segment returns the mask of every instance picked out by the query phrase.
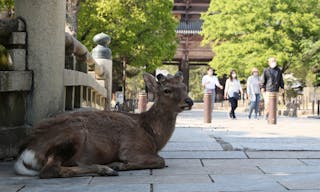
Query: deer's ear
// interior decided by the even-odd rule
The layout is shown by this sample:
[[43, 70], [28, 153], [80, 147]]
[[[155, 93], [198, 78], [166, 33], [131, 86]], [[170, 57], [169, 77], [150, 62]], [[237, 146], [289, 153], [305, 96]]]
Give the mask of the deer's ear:
[[152, 92], [156, 92], [155, 91], [157, 87], [157, 82], [154, 76], [148, 73], [144, 73], [146, 74], [143, 74], [143, 77], [146, 85], [148, 89], [152, 91]]

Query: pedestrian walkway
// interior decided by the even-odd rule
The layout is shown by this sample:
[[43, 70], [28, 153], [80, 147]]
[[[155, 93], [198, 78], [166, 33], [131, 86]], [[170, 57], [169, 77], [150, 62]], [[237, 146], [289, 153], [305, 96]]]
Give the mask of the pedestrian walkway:
[[255, 120], [249, 120], [245, 114], [239, 114], [237, 120], [227, 119], [227, 113], [215, 111], [213, 115], [212, 123], [208, 124], [203, 123], [203, 111], [199, 110], [185, 111], [178, 118], [175, 132], [167, 145], [160, 153], [166, 160], [167, 168], [161, 169], [120, 172], [120, 177], [110, 177], [88, 176], [72, 178], [52, 179], [40, 179], [32, 177], [23, 177], [14, 175], [12, 168], [12, 162], [0, 162], [0, 191], [17, 192], [36, 192], [40, 191], [53, 192], [77, 192], [81, 191], [92, 192], [104, 191], [113, 192], [212, 192], [224, 191], [235, 192], [258, 191], [280, 192], [284, 191], [305, 192], [320, 191], [320, 121], [316, 119], [298, 118], [287, 118], [279, 117], [277, 125], [268, 125], [265, 119]]

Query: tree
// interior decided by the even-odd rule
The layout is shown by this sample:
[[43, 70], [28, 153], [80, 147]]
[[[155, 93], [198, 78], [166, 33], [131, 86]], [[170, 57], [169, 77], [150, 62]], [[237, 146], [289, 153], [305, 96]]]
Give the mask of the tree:
[[94, 47], [92, 40], [93, 36], [98, 33], [104, 32], [110, 35], [112, 39], [110, 46], [113, 52], [113, 59], [118, 60], [125, 59], [128, 64], [136, 66], [143, 66], [147, 65], [149, 71], [153, 70], [162, 63], [163, 59], [172, 58], [175, 52], [176, 43], [175, 30], [177, 23], [171, 13], [173, 4], [172, 0], [155, 0], [151, 1], [139, 0], [99, 0], [94, 2], [86, 0], [81, 5], [79, 20], [79, 31], [78, 38], [82, 41], [89, 47]]
[[80, 8], [80, 0], [66, 0], [66, 24], [72, 33], [73, 36], [75, 36], [77, 35], [78, 27], [78, 15]]
[[4, 9], [9, 10], [13, 9], [14, 4], [14, 0], [0, 0], [0, 11], [2, 11]]
[[[204, 21], [202, 34], [204, 37], [203, 44], [212, 44], [212, 48], [216, 55], [210, 64], [215, 68], [219, 74], [228, 73], [231, 69], [235, 69], [243, 77], [247, 77], [250, 73], [252, 67], [257, 67], [261, 69], [267, 66], [267, 59], [272, 56], [276, 57], [284, 72], [286, 71], [293, 72], [297, 77], [304, 78], [309, 70], [316, 63], [314, 59], [305, 59], [312, 46], [306, 46], [311, 45], [319, 41], [320, 35], [320, 0], [239, 0], [235, 1], [229, 0], [212, 0], [208, 11], [201, 16]], [[313, 58], [319, 58], [319, 52], [313, 52]], [[298, 70], [305, 69], [304, 71]]]
[[151, 1], [141, 0], [106, 0], [88, 1], [82, 1], [79, 16], [79, 28], [78, 35], [79, 39], [85, 43], [89, 48], [94, 46], [92, 40], [93, 36], [98, 33], [104, 32], [111, 36], [111, 42], [110, 46], [113, 53], [113, 59], [114, 63], [122, 63], [125, 72], [126, 64], [137, 67], [145, 67], [147, 71], [151, 72], [161, 65], [163, 60], [172, 58], [175, 52], [176, 42], [175, 30], [177, 23], [172, 14], [173, 0], [155, 0]]

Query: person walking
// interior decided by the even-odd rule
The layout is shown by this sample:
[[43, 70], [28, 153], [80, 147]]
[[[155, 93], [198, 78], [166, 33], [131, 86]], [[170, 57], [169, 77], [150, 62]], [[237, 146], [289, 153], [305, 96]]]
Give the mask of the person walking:
[[260, 94], [261, 94], [260, 87], [260, 83], [259, 72], [257, 68], [253, 68], [251, 74], [251, 75], [247, 80], [247, 92], [248, 98], [250, 102], [249, 109], [249, 113], [248, 118], [251, 119], [251, 117], [253, 110], [255, 110], [255, 114], [254, 118], [257, 119], [259, 110]]
[[[284, 89], [284, 83], [282, 74], [282, 70], [277, 66], [277, 63], [275, 58], [272, 57], [268, 59], [268, 63], [269, 67], [264, 70], [261, 81], [262, 87], [262, 92], [265, 92], [264, 101], [265, 101], [266, 115], [267, 120], [270, 112], [270, 110], [274, 110], [274, 109], [269, 109], [269, 97], [271, 94], [276, 97], [276, 102], [278, 99], [279, 88], [280, 88]], [[275, 110], [275, 114], [276, 116], [277, 109], [275, 109], [276, 111]], [[274, 106], [277, 107], [277, 105]]]
[[243, 93], [242, 88], [240, 82], [237, 78], [237, 75], [235, 70], [232, 70], [229, 75], [229, 77], [226, 82], [224, 96], [225, 99], [228, 99], [231, 105], [231, 110], [229, 114], [230, 118], [232, 119], [236, 119], [235, 112], [236, 109], [238, 105], [238, 101], [240, 98], [240, 96], [239, 91], [242, 95]]
[[214, 73], [212, 68], [210, 66], [207, 70], [207, 75], [204, 75], [202, 79], [202, 85], [204, 88], [205, 93], [211, 93], [212, 95], [212, 111], [214, 106], [215, 100], [215, 94], [216, 96], [215, 88], [216, 86], [220, 88], [221, 89], [223, 89], [223, 86], [220, 84], [218, 79]]

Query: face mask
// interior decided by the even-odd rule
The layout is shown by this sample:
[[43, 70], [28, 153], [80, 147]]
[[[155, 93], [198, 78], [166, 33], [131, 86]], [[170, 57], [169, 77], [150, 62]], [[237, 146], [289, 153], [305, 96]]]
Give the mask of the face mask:
[[233, 78], [236, 78], [237, 75], [234, 73], [232, 75]]
[[275, 68], [277, 65], [277, 63], [275, 62], [271, 62], [270, 65], [271, 68]]

